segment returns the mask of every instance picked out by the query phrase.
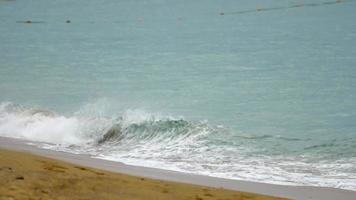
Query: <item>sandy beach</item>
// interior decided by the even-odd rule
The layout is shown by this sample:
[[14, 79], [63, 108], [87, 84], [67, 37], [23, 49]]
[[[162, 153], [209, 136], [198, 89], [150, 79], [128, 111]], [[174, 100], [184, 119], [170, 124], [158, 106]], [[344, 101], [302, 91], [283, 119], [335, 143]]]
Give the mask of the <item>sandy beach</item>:
[[143, 167], [131, 166], [121, 163], [91, 158], [86, 155], [79, 155], [42, 149], [27, 144], [28, 141], [0, 137], [0, 174], [1, 178], [0, 197], [4, 199], [282, 199], [280, 197], [295, 199], [352, 199], [356, 196], [356, 192], [338, 189], [314, 187], [285, 186], [217, 178]]
[[0, 150], [0, 199], [194, 199], [198, 200], [207, 199], [254, 199], [267, 200], [280, 198], [271, 197], [249, 193], [245, 193], [222, 189], [218, 189], [186, 184], [156, 180], [110, 172], [71, 164], [64, 162], [33, 155], [27, 153], [4, 150]]

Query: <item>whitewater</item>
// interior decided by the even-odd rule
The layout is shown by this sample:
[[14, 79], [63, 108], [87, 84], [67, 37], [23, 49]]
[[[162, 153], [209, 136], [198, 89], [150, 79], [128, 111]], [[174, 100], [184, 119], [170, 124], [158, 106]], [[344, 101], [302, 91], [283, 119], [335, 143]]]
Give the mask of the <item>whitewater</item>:
[[[123, 162], [127, 164], [152, 167], [225, 178], [291, 185], [309, 185], [331, 187], [355, 190], [356, 168], [351, 163], [356, 162], [355, 158], [330, 160], [326, 159], [316, 159], [315, 155], [307, 153], [295, 156], [289, 155], [274, 155], [257, 154], [253, 148], [236, 141], [241, 140], [265, 140], [273, 136], [275, 140], [286, 141], [294, 141], [299, 139], [268, 135], [258, 136], [238, 135], [221, 126], [212, 126], [206, 121], [187, 121], [182, 118], [167, 117], [138, 110], [129, 110], [116, 117], [105, 117], [98, 114], [85, 115], [83, 110], [67, 117], [45, 109], [28, 107], [7, 102], [0, 105], [0, 136], [17, 138], [43, 143], [35, 143], [39, 147], [59, 151], [88, 154], [94, 157], [115, 161]], [[325, 149], [329, 146], [321, 144]]]

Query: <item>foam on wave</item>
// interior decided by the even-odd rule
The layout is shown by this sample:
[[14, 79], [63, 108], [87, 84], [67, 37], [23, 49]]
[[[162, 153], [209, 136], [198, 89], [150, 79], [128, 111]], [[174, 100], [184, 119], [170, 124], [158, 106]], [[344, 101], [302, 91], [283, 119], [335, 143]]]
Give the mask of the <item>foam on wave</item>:
[[[149, 113], [139, 110], [128, 110], [118, 115], [106, 116], [103, 107], [94, 104], [86, 106], [69, 116], [61, 115], [46, 109], [19, 105], [7, 102], [0, 104], [0, 136], [19, 138], [35, 141], [46, 142], [39, 147], [76, 153], [84, 153], [109, 160], [120, 161], [129, 164], [154, 167], [227, 178], [248, 180], [281, 184], [302, 185], [313, 185], [333, 187], [356, 190], [355, 178], [356, 167], [350, 163], [355, 162], [355, 157], [350, 156], [330, 159], [327, 155], [333, 148], [348, 147], [353, 147], [354, 143], [343, 145], [344, 141], [335, 141], [331, 144], [324, 144], [315, 142], [298, 154], [270, 154], [264, 153], [263, 144], [287, 142], [309, 143], [311, 139], [306, 139], [293, 137], [275, 136], [271, 134], [257, 135], [240, 134], [232, 132], [222, 126], [213, 126], [205, 121], [190, 121], [183, 118], [177, 118]], [[316, 150], [323, 153], [319, 157], [304, 152], [312, 152]], [[251, 141], [259, 145], [257, 149], [251, 146]], [[335, 142], [339, 142], [337, 146]]]

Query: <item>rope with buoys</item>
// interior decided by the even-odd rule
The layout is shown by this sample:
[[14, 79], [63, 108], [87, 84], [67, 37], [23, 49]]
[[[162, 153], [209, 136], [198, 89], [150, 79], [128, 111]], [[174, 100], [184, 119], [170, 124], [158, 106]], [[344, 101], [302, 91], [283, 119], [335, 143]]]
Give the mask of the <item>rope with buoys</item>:
[[256, 9], [245, 10], [233, 12], [221, 12], [218, 14], [223, 15], [229, 14], [227, 15], [238, 14], [246, 14], [250, 13], [266, 11], [281, 10], [292, 9], [306, 7], [314, 7], [321, 6], [334, 5], [342, 3], [354, 1], [355, 0], [334, 0], [336, 1], [331, 1], [316, 3], [305, 3], [301, 2], [296, 4], [293, 4], [289, 6], [271, 7], [266, 7], [266, 8], [259, 6], [256, 7]]
[[[302, 1], [299, 3], [295, 3], [289, 6], [269, 7], [256, 6], [256, 9], [244, 10], [232, 12], [220, 12], [219, 15], [230, 15], [245, 14], [261, 12], [270, 11], [283, 10], [290, 9], [294, 9], [306, 7], [310, 7], [327, 6], [339, 4], [349, 2], [353, 2], [356, 0], [333, 0], [335, 1], [330, 1], [315, 3], [305, 3]], [[38, 24], [47, 23], [44, 21], [40, 21], [25, 20], [21, 21], [16, 21], [16, 23], [33, 24]], [[137, 20], [141, 22], [145, 21], [143, 17], [139, 17]], [[178, 18], [177, 16], [177, 21], [183, 21], [183, 19], [180, 15]], [[66, 20], [63, 22], [68, 24], [73, 22], [70, 20]], [[15, 1], [13, 0], [0, 0], [1, 1]], [[116, 23], [116, 22], [117, 21], [113, 22]], [[92, 22], [90, 23], [95, 23], [93, 22]]]

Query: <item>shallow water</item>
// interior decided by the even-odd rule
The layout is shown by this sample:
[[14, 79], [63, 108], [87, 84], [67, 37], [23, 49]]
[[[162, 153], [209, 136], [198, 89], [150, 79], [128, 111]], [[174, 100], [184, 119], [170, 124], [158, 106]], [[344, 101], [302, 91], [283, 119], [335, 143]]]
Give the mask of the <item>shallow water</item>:
[[[185, 1], [171, 2], [162, 0], [148, 1], [46, 1], [42, 0], [32, 1], [17, 0], [0, 2], [0, 135], [49, 142], [57, 144], [43, 147], [78, 152], [89, 152], [96, 156], [136, 164], [229, 178], [288, 184], [326, 186], [356, 190], [356, 102], [356, 50], [355, 1], [306, 1], [302, 2], [292, 1]], [[118, 128], [113, 136], [103, 142], [99, 142], [112, 127]]]

